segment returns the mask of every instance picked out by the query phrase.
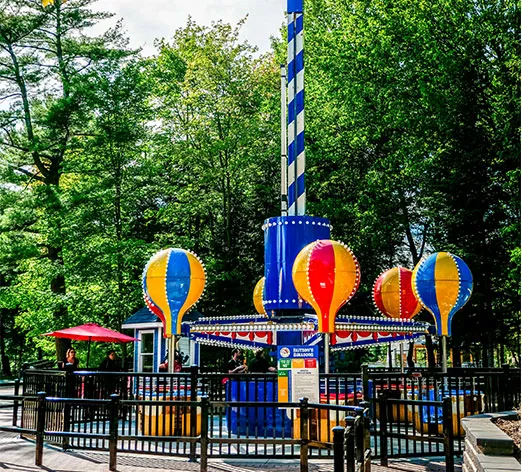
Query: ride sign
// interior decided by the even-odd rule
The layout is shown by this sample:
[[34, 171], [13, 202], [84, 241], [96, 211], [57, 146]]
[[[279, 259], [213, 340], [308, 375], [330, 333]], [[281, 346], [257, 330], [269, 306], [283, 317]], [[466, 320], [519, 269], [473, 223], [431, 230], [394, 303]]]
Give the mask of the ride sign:
[[308, 398], [309, 402], [319, 403], [319, 380], [318, 357], [318, 346], [280, 346], [278, 349], [278, 402], [298, 402], [300, 398]]

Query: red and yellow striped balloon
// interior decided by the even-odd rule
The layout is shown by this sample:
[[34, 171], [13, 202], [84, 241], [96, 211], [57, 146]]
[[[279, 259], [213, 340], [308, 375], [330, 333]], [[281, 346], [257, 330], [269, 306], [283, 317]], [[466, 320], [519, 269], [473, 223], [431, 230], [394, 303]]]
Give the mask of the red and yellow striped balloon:
[[360, 284], [360, 268], [357, 260], [350, 249], [342, 243], [330, 240], [317, 240], [304, 247], [297, 256], [294, 262], [292, 274], [294, 285], [300, 297], [313, 307], [318, 317], [318, 331], [324, 333], [333, 333], [335, 329], [335, 318], [339, 309], [352, 298]]
[[407, 320], [412, 318], [421, 311], [422, 306], [416, 298], [411, 285], [412, 271], [401, 267], [396, 267], [386, 271], [377, 278], [373, 288], [373, 296], [375, 304], [381, 313], [390, 318]]

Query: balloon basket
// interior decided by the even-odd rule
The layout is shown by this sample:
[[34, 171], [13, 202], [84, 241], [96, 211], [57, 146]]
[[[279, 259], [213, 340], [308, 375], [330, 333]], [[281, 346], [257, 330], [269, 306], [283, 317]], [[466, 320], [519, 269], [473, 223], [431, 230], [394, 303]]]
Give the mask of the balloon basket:
[[[308, 439], [312, 441], [331, 443], [333, 442], [333, 436], [332, 429], [337, 426], [345, 427], [346, 426], [344, 413], [338, 412], [338, 419], [336, 416], [337, 412], [317, 409], [312, 409], [310, 412], [308, 436]], [[296, 409], [296, 415], [293, 422], [293, 439], [301, 439], [300, 411]]]
[[[469, 392], [459, 391], [458, 397], [455, 391], [451, 392], [452, 408], [452, 417], [453, 435], [462, 437], [465, 433], [460, 421], [464, 417], [482, 413], [484, 402], [484, 394], [473, 394]], [[423, 434], [443, 434], [443, 414], [442, 407], [415, 406], [408, 405], [408, 420], [413, 424], [415, 429]], [[429, 391], [430, 400], [434, 399], [434, 391]], [[416, 393], [414, 399], [420, 399]]]

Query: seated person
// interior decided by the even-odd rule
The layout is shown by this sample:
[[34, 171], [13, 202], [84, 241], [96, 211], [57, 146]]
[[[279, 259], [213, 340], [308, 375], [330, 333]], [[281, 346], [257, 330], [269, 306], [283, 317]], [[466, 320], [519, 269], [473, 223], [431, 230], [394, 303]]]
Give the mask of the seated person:
[[107, 354], [106, 358], [102, 362], [97, 370], [103, 371], [110, 372], [117, 372], [121, 370], [120, 362], [115, 351], [111, 349]]

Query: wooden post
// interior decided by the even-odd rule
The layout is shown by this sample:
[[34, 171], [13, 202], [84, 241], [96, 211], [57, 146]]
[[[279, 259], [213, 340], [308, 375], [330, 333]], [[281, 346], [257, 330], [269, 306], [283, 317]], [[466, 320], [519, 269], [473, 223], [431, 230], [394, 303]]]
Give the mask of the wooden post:
[[333, 446], [334, 464], [334, 468], [333, 472], [344, 472], [344, 449], [343, 445], [344, 439], [344, 428], [340, 426], [335, 426], [337, 427], [332, 428], [333, 438]]
[[43, 458], [43, 447], [44, 437], [46, 409], [46, 392], [38, 392], [37, 407], [36, 439], [35, 458], [35, 466], [42, 466]]
[[208, 395], [201, 396], [201, 423], [200, 446], [201, 451], [200, 456], [200, 472], [208, 472], [208, 441], [209, 443], [208, 434], [209, 410], [210, 404]]
[[452, 405], [452, 401], [451, 397], [443, 397], [443, 426], [444, 446], [444, 450], [446, 462], [446, 472], [454, 472], [454, 465], [453, 442], [453, 424]]
[[119, 400], [119, 394], [111, 394], [110, 398], [109, 417], [109, 471], [117, 471], [117, 450], [118, 430]]
[[308, 453], [309, 431], [309, 419], [308, 398], [300, 398], [300, 429], [301, 437], [300, 460], [300, 472], [308, 472]]

